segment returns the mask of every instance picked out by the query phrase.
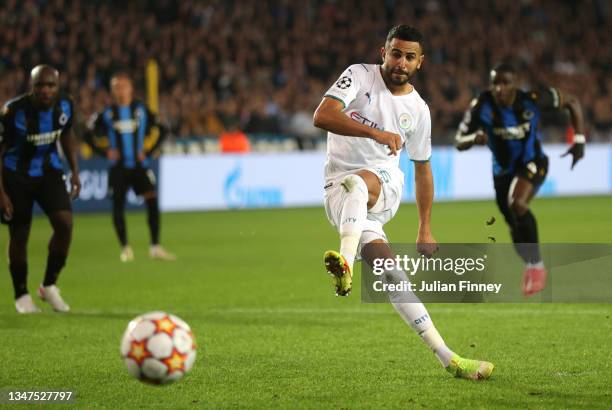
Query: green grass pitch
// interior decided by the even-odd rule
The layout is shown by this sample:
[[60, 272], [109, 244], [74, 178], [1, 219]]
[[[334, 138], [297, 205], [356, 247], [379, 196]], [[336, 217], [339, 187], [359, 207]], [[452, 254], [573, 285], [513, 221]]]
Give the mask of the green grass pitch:
[[[435, 323], [451, 348], [464, 356], [487, 359], [497, 364], [491, 381], [475, 382], [453, 379], [439, 365], [434, 356], [389, 305], [361, 304], [358, 291], [348, 298], [335, 298], [322, 266], [322, 251], [339, 246], [335, 231], [328, 225], [322, 208], [267, 210], [164, 214], [162, 224], [162, 242], [180, 258], [175, 262], [153, 262], [147, 258], [148, 236], [143, 212], [128, 215], [128, 233], [137, 258], [132, 264], [121, 264], [110, 215], [77, 215], [71, 255], [58, 285], [74, 310], [68, 315], [54, 314], [43, 303], [44, 314], [19, 317], [14, 311], [9, 273], [3, 256], [0, 294], [0, 389], [70, 389], [76, 391], [76, 401], [65, 407], [86, 408], [464, 408], [610, 408], [612, 401], [612, 318], [612, 304], [483, 304], [477, 305], [441, 304], [428, 306]], [[167, 310], [180, 316], [191, 324], [199, 344], [198, 358], [191, 374], [174, 385], [153, 388], [130, 378], [119, 357], [119, 340], [126, 325], [135, 315], [154, 310]], [[612, 242], [612, 197], [537, 199], [533, 205], [543, 242]], [[434, 204], [433, 231], [439, 242], [486, 242], [489, 235], [503, 242], [510, 240], [507, 230], [492, 201]], [[35, 219], [29, 247], [30, 292], [41, 282], [50, 230], [45, 219]], [[416, 236], [417, 215], [414, 205], [404, 205], [386, 230], [393, 242], [411, 242]], [[0, 238], [1, 254], [5, 255], [7, 233], [4, 227]], [[491, 215], [499, 221], [490, 228], [484, 224]]]

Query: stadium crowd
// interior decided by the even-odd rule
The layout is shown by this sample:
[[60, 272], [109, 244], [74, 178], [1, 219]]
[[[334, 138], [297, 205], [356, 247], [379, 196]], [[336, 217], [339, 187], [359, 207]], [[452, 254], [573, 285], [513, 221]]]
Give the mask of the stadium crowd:
[[487, 84], [489, 68], [501, 59], [515, 64], [523, 76], [525, 86], [554, 85], [577, 95], [585, 108], [590, 138], [611, 140], [612, 134], [612, 5], [604, 0], [565, 1], [553, 0], [429, 0], [419, 1], [317, 0], [301, 1], [279, 0], [246, 1], [144, 0], [4, 0], [0, 12], [0, 100], [4, 101], [27, 89], [28, 69], [45, 61], [61, 70], [65, 87], [76, 98], [82, 121], [109, 101], [108, 80], [115, 70], [129, 71], [143, 96], [145, 68], [148, 59], [156, 59], [160, 68], [160, 114], [176, 138], [198, 135], [217, 135], [225, 129], [240, 128], [248, 133], [287, 134], [306, 138], [322, 134], [312, 126], [311, 116], [322, 95], [346, 66], [356, 61], [379, 62], [379, 44], [391, 25], [403, 21], [419, 27], [426, 36], [426, 64], [416, 80], [416, 87], [428, 102], [432, 113], [434, 143], [448, 143], [470, 100]]

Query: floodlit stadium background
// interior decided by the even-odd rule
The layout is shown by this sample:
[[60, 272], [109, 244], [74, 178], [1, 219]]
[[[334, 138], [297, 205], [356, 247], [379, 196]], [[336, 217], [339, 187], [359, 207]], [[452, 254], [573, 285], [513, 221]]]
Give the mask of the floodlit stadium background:
[[[213, 1], [7, 1], [0, 11], [0, 100], [4, 101], [27, 89], [28, 69], [42, 61], [59, 67], [65, 87], [75, 98], [79, 110], [78, 135], [91, 115], [109, 102], [108, 81], [115, 70], [129, 71], [136, 81], [138, 95], [158, 110], [170, 133], [160, 165], [161, 201], [163, 210], [194, 210], [319, 204], [325, 134], [312, 126], [312, 114], [325, 91], [348, 64], [379, 62], [379, 49], [390, 26], [399, 22], [411, 23], [424, 31], [426, 62], [414, 83], [432, 111], [433, 142], [437, 147], [432, 160], [438, 199], [450, 200], [491, 197], [490, 158], [485, 149], [459, 154], [448, 147], [468, 102], [487, 86], [488, 71], [495, 62], [510, 61], [520, 70], [523, 87], [555, 86], [578, 96], [585, 110], [589, 141], [601, 144], [588, 147], [587, 156], [572, 174], [568, 172], [569, 162], [557, 159], [563, 146], [546, 147], [552, 159], [550, 176], [541, 193], [547, 195], [605, 194], [612, 191], [612, 152], [609, 145], [612, 138], [612, 44], [611, 5], [605, 1], [564, 2], [552, 1], [383, 1], [261, 1], [225, 2]], [[76, 210], [107, 210], [105, 160], [83, 161], [83, 193]], [[225, 131], [238, 129], [248, 134], [254, 156], [198, 156], [221, 151], [219, 140]], [[568, 115], [555, 113], [545, 116], [543, 130], [545, 144], [564, 144], [567, 138]], [[186, 187], [183, 182], [190, 172], [202, 175], [198, 185]], [[403, 161], [408, 189], [412, 179], [407, 161]], [[83, 146], [83, 158], [89, 158], [92, 152]], [[300, 167], [286, 166], [298, 160]]]

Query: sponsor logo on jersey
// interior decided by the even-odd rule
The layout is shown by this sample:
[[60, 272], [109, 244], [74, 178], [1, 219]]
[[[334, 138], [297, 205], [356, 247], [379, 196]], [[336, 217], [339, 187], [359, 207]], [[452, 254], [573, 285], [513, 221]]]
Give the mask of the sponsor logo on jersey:
[[49, 132], [34, 134], [28, 134], [26, 140], [30, 143], [36, 146], [45, 145], [54, 143], [64, 130], [60, 129]]
[[519, 140], [525, 138], [529, 134], [531, 126], [530, 122], [526, 122], [517, 126], [493, 128], [493, 134], [498, 137], [505, 140]]
[[350, 117], [354, 120], [370, 127], [375, 128], [380, 130], [384, 129], [381, 127], [376, 123], [368, 119], [357, 112], [351, 112]]
[[137, 129], [138, 125], [138, 121], [134, 119], [125, 119], [127, 120], [123, 120], [115, 121], [113, 124], [114, 128], [120, 133], [132, 133]]
[[58, 123], [59, 121], [59, 125], [64, 126], [68, 121], [68, 116], [64, 113], [63, 113], [59, 116]]

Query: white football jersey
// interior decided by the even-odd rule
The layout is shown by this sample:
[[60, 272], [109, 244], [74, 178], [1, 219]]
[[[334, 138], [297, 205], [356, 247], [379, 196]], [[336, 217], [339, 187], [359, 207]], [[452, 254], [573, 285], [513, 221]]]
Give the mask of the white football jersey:
[[[428, 161], [431, 155], [431, 120], [428, 106], [415, 89], [407, 95], [394, 96], [387, 87], [380, 72], [380, 66], [372, 64], [355, 64], [347, 68], [324, 96], [337, 99], [343, 103], [345, 107], [343, 111], [348, 117], [363, 124], [400, 135], [409, 158], [415, 161]], [[388, 147], [369, 138], [364, 138], [339, 135], [328, 131], [327, 146], [327, 160], [325, 168], [325, 176], [327, 180], [349, 172], [365, 168], [379, 168], [390, 170], [394, 176], [398, 176], [403, 186], [403, 174], [399, 169], [399, 154], [390, 157]]]

